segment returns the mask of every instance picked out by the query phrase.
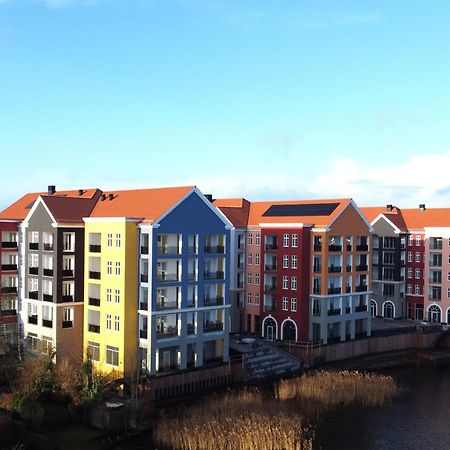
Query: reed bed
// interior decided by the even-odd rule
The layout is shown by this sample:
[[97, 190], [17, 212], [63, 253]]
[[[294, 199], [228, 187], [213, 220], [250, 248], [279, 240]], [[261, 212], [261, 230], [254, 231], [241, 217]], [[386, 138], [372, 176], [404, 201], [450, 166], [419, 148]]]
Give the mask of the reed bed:
[[392, 377], [378, 374], [363, 373], [355, 371], [345, 371], [333, 372], [322, 371], [314, 373], [306, 374], [297, 378], [279, 381], [276, 386], [275, 393], [276, 398], [282, 401], [292, 399], [299, 399], [317, 402], [324, 408], [340, 405], [359, 404], [365, 406], [385, 406], [390, 404], [395, 397], [399, 395], [399, 389]]
[[171, 416], [163, 412], [156, 426], [154, 437], [155, 441], [164, 446], [179, 450], [261, 450], [265, 449], [276, 450], [312, 450], [313, 434], [309, 427], [304, 425], [300, 414], [289, 412], [273, 399], [263, 397], [260, 392], [254, 390], [250, 391], [246, 390], [236, 394], [227, 394], [222, 397], [216, 396], [198, 405], [185, 409], [181, 416]]

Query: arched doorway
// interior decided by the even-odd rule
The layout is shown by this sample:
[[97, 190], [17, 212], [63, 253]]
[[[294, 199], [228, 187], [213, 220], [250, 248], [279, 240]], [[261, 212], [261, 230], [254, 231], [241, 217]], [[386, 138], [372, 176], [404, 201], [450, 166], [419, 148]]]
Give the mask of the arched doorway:
[[431, 305], [428, 309], [428, 318], [431, 323], [441, 323], [441, 310], [439, 306], [437, 305]]
[[294, 343], [297, 339], [297, 327], [294, 321], [290, 319], [286, 319], [283, 323], [282, 325], [281, 338], [283, 341], [294, 341]]
[[383, 306], [383, 314], [384, 318], [391, 319], [393, 319], [395, 314], [395, 308], [393, 303], [389, 301], [386, 301]]
[[372, 299], [371, 302], [371, 317], [376, 317], [377, 313], [377, 305], [376, 301]]
[[273, 340], [277, 339], [277, 325], [275, 320], [271, 317], [266, 317], [263, 322], [263, 337], [264, 337], [269, 340]]

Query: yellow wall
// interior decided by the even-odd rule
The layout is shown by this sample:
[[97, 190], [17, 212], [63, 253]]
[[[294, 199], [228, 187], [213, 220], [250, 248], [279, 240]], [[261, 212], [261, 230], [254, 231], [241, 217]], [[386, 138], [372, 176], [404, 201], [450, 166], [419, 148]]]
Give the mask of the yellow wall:
[[[137, 303], [138, 295], [138, 229], [135, 221], [127, 221], [118, 217], [117, 221], [87, 221], [85, 229], [86, 233], [85, 246], [85, 285], [84, 348], [86, 349], [89, 341], [98, 342], [100, 346], [100, 362], [95, 366], [106, 373], [116, 371], [118, 375], [130, 373], [135, 367], [137, 359], [138, 331]], [[94, 280], [89, 278], [89, 257], [101, 257], [101, 280]], [[88, 332], [88, 310], [100, 311], [100, 333]], [[114, 346], [119, 348], [119, 367], [115, 368], [106, 363], [106, 345]], [[100, 307], [89, 306], [89, 284], [100, 284]], [[89, 248], [89, 233], [101, 233], [101, 253], [90, 253]], [[120, 316], [120, 331], [114, 331], [114, 319], [116, 315]], [[119, 276], [115, 275], [115, 261], [121, 261], [121, 272]], [[106, 314], [111, 314], [111, 330], [106, 329]], [[112, 232], [113, 238], [112, 247], [107, 246], [107, 234]], [[118, 232], [121, 236], [121, 244], [118, 249], [115, 245], [115, 237]], [[120, 304], [115, 304], [115, 288], [120, 290]], [[112, 275], [107, 274], [107, 260], [112, 261]], [[106, 291], [109, 287], [112, 292], [111, 302], [106, 301]]]

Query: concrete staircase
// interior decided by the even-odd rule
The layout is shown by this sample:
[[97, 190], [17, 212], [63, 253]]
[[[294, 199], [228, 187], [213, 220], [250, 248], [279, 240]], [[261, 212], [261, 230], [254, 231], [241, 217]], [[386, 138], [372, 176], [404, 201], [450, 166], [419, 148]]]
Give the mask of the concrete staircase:
[[275, 346], [262, 346], [252, 350], [245, 354], [246, 381], [255, 380], [281, 376], [287, 374], [299, 371], [303, 368], [303, 363], [296, 358]]

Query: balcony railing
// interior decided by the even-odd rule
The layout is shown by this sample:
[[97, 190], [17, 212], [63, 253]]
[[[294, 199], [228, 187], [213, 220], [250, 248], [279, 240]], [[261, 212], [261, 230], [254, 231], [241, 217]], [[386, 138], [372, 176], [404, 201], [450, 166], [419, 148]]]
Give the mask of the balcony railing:
[[38, 291], [29, 291], [28, 296], [28, 298], [37, 300], [38, 298]]
[[277, 250], [278, 248], [278, 247], [277, 243], [268, 243], [266, 244], [265, 245], [265, 249], [269, 251], [272, 250]]
[[18, 243], [14, 241], [3, 241], [2, 244], [2, 248], [16, 248], [18, 247]]
[[97, 244], [90, 244], [89, 247], [89, 251], [92, 253], [101, 253], [101, 245]]
[[166, 326], [159, 329], [157, 329], [157, 337], [163, 338], [166, 337], [170, 337], [177, 336], [178, 334], [178, 328], [175, 326]]
[[100, 325], [92, 324], [88, 324], [88, 330], [89, 332], [100, 333]]
[[217, 321], [215, 322], [205, 322], [203, 325], [203, 331], [204, 333], [211, 332], [223, 331], [223, 322]]
[[271, 263], [273, 264], [265, 264], [265, 270], [268, 271], [273, 271], [277, 269], [277, 264], [275, 263]]
[[4, 309], [0, 310], [0, 316], [3, 317], [16, 316], [17, 314], [17, 310], [13, 309]]
[[144, 255], [148, 255], [149, 253], [149, 247], [147, 246], [141, 246], [141, 254]]
[[363, 312], [367, 311], [368, 308], [367, 305], [359, 305], [355, 307], [355, 312]]
[[357, 251], [364, 251], [364, 252], [368, 251], [368, 245], [366, 244], [359, 244], [361, 245], [357, 245], [356, 248]]
[[328, 294], [340, 294], [341, 292], [341, 287], [329, 287], [328, 290]]
[[205, 253], [209, 253], [222, 254], [225, 252], [225, 247], [222, 245], [218, 245], [216, 246], [205, 246], [204, 251]]
[[267, 312], [275, 312], [276, 310], [276, 306], [273, 302], [273, 304], [264, 304], [264, 311]]
[[180, 254], [180, 250], [178, 246], [163, 246], [165, 247], [158, 246], [157, 249], [159, 255], [163, 255], [162, 254], [166, 255], [171, 254], [176, 255]]
[[94, 279], [100, 280], [101, 278], [101, 273], [98, 271], [89, 271], [89, 278]]
[[363, 285], [359, 284], [361, 285], [357, 285], [355, 291], [358, 292], [363, 292], [368, 290], [368, 286], [367, 285]]
[[16, 265], [18, 264], [2, 264], [1, 269], [2, 267], [2, 271], [17, 271], [18, 266]]
[[52, 328], [53, 324], [53, 321], [52, 320], [44, 319], [42, 321], [42, 325], [43, 327]]
[[31, 275], [38, 275], [38, 272], [39, 268], [37, 267], [29, 267], [28, 272]]
[[147, 311], [148, 309], [148, 302], [143, 302], [141, 301], [139, 305], [140, 310]]
[[351, 291], [351, 286], [346, 286], [345, 288], [345, 292], [348, 293], [352, 292]]
[[204, 274], [204, 279], [208, 280], [215, 279], [223, 279], [224, 277], [224, 272], [222, 271], [205, 271]]
[[44, 243], [43, 246], [44, 251], [53, 251], [54, 247], [52, 243]]
[[28, 323], [31, 324], [37, 325], [38, 321], [38, 319], [37, 315], [30, 315], [32, 316], [28, 316]]
[[173, 309], [177, 309], [178, 307], [178, 303], [175, 301], [163, 301], [165, 302], [160, 301], [162, 302], [157, 302], [157, 306], [158, 310], [164, 310]]
[[188, 246], [188, 254], [197, 254], [198, 252], [198, 247], [196, 246]]
[[196, 281], [197, 279], [197, 274], [195, 273], [188, 273], [188, 281]]
[[64, 269], [62, 272], [63, 277], [74, 277], [74, 270], [72, 269]]
[[100, 298], [93, 297], [89, 297], [88, 300], [89, 305], [92, 306], [100, 307]]
[[219, 305], [223, 305], [224, 301], [224, 298], [220, 296], [216, 296], [218, 297], [205, 297], [204, 300], [204, 306], [210, 306]]
[[43, 270], [43, 275], [46, 276], [53, 276], [53, 269], [49, 269], [45, 268]]
[[187, 302], [187, 307], [190, 308], [196, 307], [197, 300], [194, 298], [189, 299], [188, 297]]
[[72, 295], [63, 295], [62, 298], [63, 302], [73, 302], [74, 300], [74, 296]]
[[277, 287], [276, 284], [273, 284], [269, 285], [264, 285], [264, 291], [267, 292], [272, 292], [276, 291]]
[[39, 243], [29, 243], [29, 250], [39, 250]]
[[187, 326], [187, 334], [190, 335], [195, 334], [195, 325], [193, 324], [188, 323]]
[[71, 321], [62, 321], [62, 328], [73, 328], [73, 321], [69, 320]]
[[148, 283], [148, 274], [141, 274], [140, 277], [140, 281], [146, 283]]
[[345, 313], [348, 314], [352, 313], [351, 312], [351, 307], [346, 307], [345, 309]]
[[432, 284], [441, 284], [442, 282], [442, 278], [429, 278], [429, 283]]
[[44, 293], [43, 296], [43, 301], [53, 302], [51, 301], [53, 301], [53, 296], [52, 294], [48, 294]]
[[328, 268], [328, 272], [331, 273], [340, 273], [342, 269], [342, 267], [340, 266], [329, 266]]
[[143, 339], [147, 339], [148, 333], [147, 329], [145, 329], [141, 330], [143, 329], [139, 330], [139, 337]]
[[356, 267], [356, 271], [366, 271], [368, 270], [368, 266], [366, 265], [357, 265]]
[[179, 275], [175, 273], [161, 272], [157, 274], [157, 280], [160, 282], [175, 282], [179, 281]]
[[327, 312], [328, 316], [340, 315], [341, 313], [341, 308], [335, 308], [333, 309], [329, 309]]
[[329, 251], [332, 252], [338, 252], [342, 251], [342, 245], [329, 245], [328, 248]]

